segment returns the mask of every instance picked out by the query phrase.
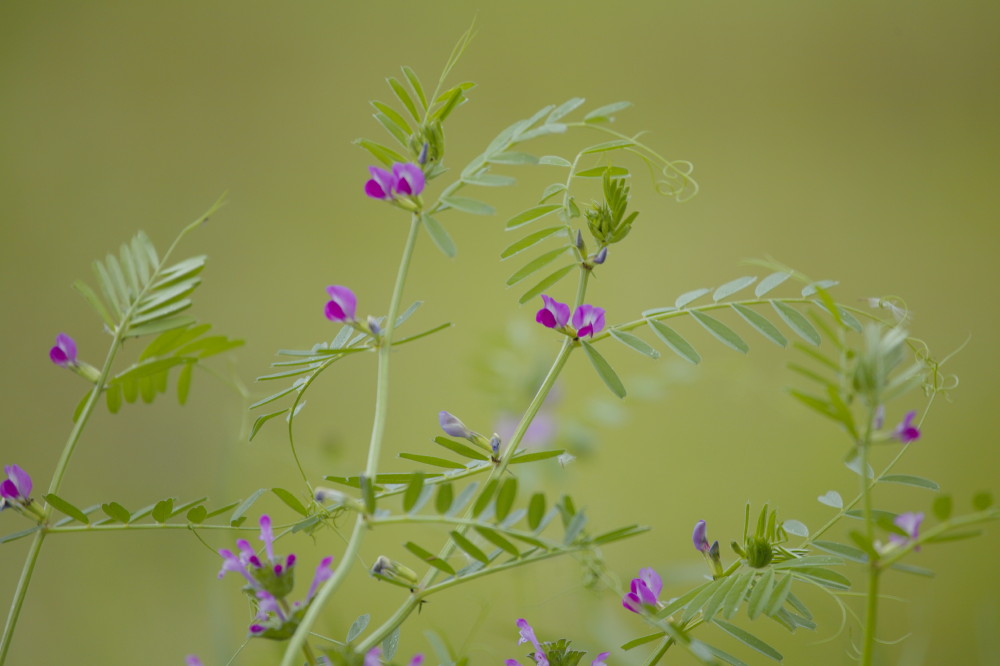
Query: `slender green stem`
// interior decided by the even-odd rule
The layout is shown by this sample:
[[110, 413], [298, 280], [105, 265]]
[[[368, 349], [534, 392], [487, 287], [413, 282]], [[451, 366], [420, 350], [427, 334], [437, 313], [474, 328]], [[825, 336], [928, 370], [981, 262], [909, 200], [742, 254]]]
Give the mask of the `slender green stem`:
[[[862, 666], [871, 666], [874, 650], [878, 603], [879, 578], [881, 571], [881, 564], [877, 556], [872, 556], [867, 564], [867, 596], [866, 613], [862, 649]], [[875, 528], [873, 514], [872, 495], [874, 476], [869, 474], [869, 466], [873, 413], [867, 413], [865, 434], [859, 444], [861, 480], [861, 490], [866, 537], [869, 544], [874, 544]]]
[[659, 662], [674, 643], [673, 638], [668, 638], [655, 653], [651, 655], [650, 659], [646, 662], [646, 666], [654, 666], [659, 663]]
[[[389, 368], [392, 349], [392, 338], [411, 259], [414, 251], [421, 221], [420, 214], [414, 213], [411, 218], [409, 233], [405, 244], [378, 349], [378, 370], [374, 416], [365, 475], [372, 479], [377, 475], [378, 462], [388, 414]], [[280, 666], [295, 666], [299, 652], [305, 649], [307, 636], [326, 604], [346, 578], [352, 564], [360, 549], [367, 527], [367, 516], [359, 515], [342, 557], [331, 577], [321, 586], [287, 646]]]
[[[110, 374], [113, 362], [121, 345], [126, 325], [118, 327], [100, 374], [66, 442], [50, 483], [48, 493], [57, 494], [83, 430], [93, 412], [102, 392], [102, 388], [105, 384]], [[48, 531], [45, 525], [37, 533], [27, 556], [0, 642], [0, 666], [5, 663], [14, 632], [35, 565]], [[44, 517], [40, 522], [46, 524], [52, 512], [52, 506], [45, 506], [43, 510]]]
[[[572, 350], [578, 346], [577, 342], [567, 337], [548, 372], [517, 426], [500, 459], [483, 488], [489, 486], [489, 481], [501, 478], [534, 418], [540, 410], [567, 361]], [[418, 605], [422, 597], [418, 594], [412, 594], [400, 606], [395, 613], [369, 635], [358, 645], [358, 650], [362, 652], [372, 647], [389, 635]], [[581, 269], [576, 298], [577, 304], [582, 303], [585, 296], [590, 270]], [[438, 556], [441, 560], [447, 560], [454, 552], [457, 545], [450, 539], [442, 548]], [[439, 573], [438, 569], [430, 568], [418, 589], [427, 589], [433, 582]], [[470, 518], [474, 500], [466, 512], [465, 519]], [[466, 525], [458, 529], [463, 535], [470, 528]], [[463, 576], [461, 582], [468, 578]]]

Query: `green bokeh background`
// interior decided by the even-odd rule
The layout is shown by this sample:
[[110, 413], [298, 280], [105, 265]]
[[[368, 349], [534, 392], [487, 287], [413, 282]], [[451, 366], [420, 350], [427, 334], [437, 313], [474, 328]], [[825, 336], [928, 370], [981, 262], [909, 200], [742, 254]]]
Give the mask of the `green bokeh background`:
[[[769, 254], [818, 278], [839, 278], [838, 297], [849, 304], [871, 295], [901, 294], [914, 312], [913, 329], [939, 357], [972, 340], [946, 367], [962, 379], [951, 401], [940, 399], [902, 471], [933, 476], [966, 507], [973, 490], [998, 487], [995, 430], [1000, 133], [1000, 6], [993, 2], [515, 2], [473, 3], [8, 2], [0, 5], [0, 240], [0, 268], [6, 312], [0, 343], [6, 354], [0, 461], [29, 469], [42, 493], [61, 450], [83, 385], [44, 358], [56, 332], [72, 333], [84, 358], [99, 363], [108, 338], [70, 283], [89, 274], [89, 263], [142, 227], [160, 247], [226, 190], [230, 204], [182, 249], [211, 256], [194, 311], [221, 332], [248, 340], [231, 367], [257, 398], [274, 349], [307, 346], [332, 334], [320, 313], [326, 284], [354, 285], [364, 312], [384, 312], [405, 230], [400, 215], [360, 195], [369, 159], [350, 140], [379, 133], [365, 101], [390, 97], [382, 79], [408, 64], [433, 81], [458, 35], [477, 17], [479, 33], [455, 75], [481, 84], [449, 125], [449, 165], [461, 166], [503, 127], [551, 102], [583, 95], [594, 106], [626, 98], [636, 104], [617, 121], [623, 131], [649, 130], [648, 143], [670, 158], [694, 161], [702, 194], [682, 206], [654, 195], [637, 179], [638, 226], [589, 292], [616, 323], [680, 294], [755, 271], [739, 262]], [[662, 570], [668, 596], [694, 584], [704, 571], [689, 542], [690, 527], [702, 517], [724, 544], [741, 529], [744, 501], [766, 502], [815, 528], [830, 512], [814, 499], [829, 489], [852, 493], [856, 478], [840, 464], [846, 449], [839, 433], [783, 394], [790, 355], [751, 334], [748, 358], [722, 347], [688, 324], [682, 327], [707, 358], [697, 369], [667, 357], [655, 364], [621, 349], [606, 352], [631, 388], [653, 387], [615, 412], [582, 357], [573, 359], [556, 409], [564, 420], [601, 411], [619, 423], [595, 428], [593, 452], [568, 469], [527, 474], [524, 482], [575, 495], [598, 527], [644, 522], [652, 533], [605, 549], [609, 569], [626, 582], [643, 565]], [[247, 611], [233, 580], [215, 581], [219, 559], [187, 533], [177, 532], [61, 536], [46, 541], [8, 663], [178, 664], [191, 651], [213, 664], [224, 664], [246, 635]], [[550, 179], [539, 169], [518, 171], [519, 189], [483, 193], [499, 210], [495, 219], [442, 215], [459, 247], [459, 258], [447, 261], [422, 237], [406, 297], [426, 301], [413, 329], [452, 320], [457, 327], [399, 353], [395, 363], [385, 469], [409, 470], [391, 455], [423, 447], [436, 432], [436, 411], [447, 408], [478, 429], [490, 430], [498, 406], [476, 369], [509, 322], [533, 317], [502, 284], [512, 267], [498, 263], [503, 219], [530, 205]], [[168, 400], [93, 418], [62, 491], [80, 506], [113, 499], [135, 509], [159, 498], [210, 495], [218, 505], [269, 485], [298, 486], [282, 430], [273, 426], [248, 445], [245, 400], [208, 375], [200, 375], [185, 409]], [[520, 655], [513, 620], [527, 616], [543, 639], [566, 636], [596, 653], [645, 631], [610, 592], [585, 590], [574, 561], [556, 560], [510, 578], [481, 581], [436, 598], [403, 630], [403, 652], [426, 650], [422, 630], [442, 631], [481, 664]], [[910, 638], [884, 651], [884, 664], [1000, 664], [1000, 584], [994, 574], [1000, 530], [981, 539], [926, 549], [913, 562], [939, 571], [936, 580], [890, 577], [885, 590], [906, 600], [884, 602], [883, 638]], [[361, 469], [373, 395], [373, 358], [343, 362], [313, 393], [300, 421], [301, 450], [314, 478]], [[761, 620], [753, 625], [795, 664], [846, 663], [853, 622], [837, 636], [840, 614], [833, 600], [811, 596], [822, 622], [818, 633], [788, 636]], [[317, 630], [339, 638], [361, 611], [385, 618], [400, 594], [358, 573]], [[329, 532], [287, 542], [306, 571], [343, 544]], [[0, 599], [11, 597], [27, 544], [0, 545]], [[407, 534], [386, 529], [365, 542], [365, 562], [382, 552], [402, 557]], [[930, 494], [902, 488], [879, 496], [886, 509], [928, 509]], [[273, 664], [275, 647], [256, 641], [234, 663]], [[720, 637], [717, 643], [755, 663], [766, 661]], [[1, 532], [22, 529], [19, 516], [5, 512]], [[891, 419], [920, 403], [913, 397], [890, 408]], [[232, 534], [205, 535], [213, 548], [232, 544]], [[538, 334], [541, 354], [555, 354], [556, 341]], [[639, 663], [640, 656], [615, 652], [612, 663]]]

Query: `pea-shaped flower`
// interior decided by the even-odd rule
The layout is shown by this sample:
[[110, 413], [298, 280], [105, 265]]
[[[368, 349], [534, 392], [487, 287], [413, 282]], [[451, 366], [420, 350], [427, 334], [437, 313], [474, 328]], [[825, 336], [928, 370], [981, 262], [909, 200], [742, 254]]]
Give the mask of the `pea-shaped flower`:
[[547, 295], [542, 294], [544, 306], [536, 314], [536, 321], [546, 327], [551, 328], [562, 328], [566, 326], [570, 318], [570, 310], [569, 305], [559, 302]]
[[53, 363], [61, 367], [68, 367], [77, 364], [77, 350], [75, 341], [69, 336], [63, 333], [59, 333], [56, 338], [56, 344], [50, 350], [50, 358]]
[[595, 334], [600, 332], [605, 327], [605, 310], [599, 307], [586, 304], [582, 304], [574, 311], [572, 323], [577, 332], [577, 337], [581, 338], [586, 337], [591, 337]]
[[348, 287], [336, 285], [332, 285], [325, 288], [331, 299], [325, 306], [325, 316], [332, 321], [349, 322], [354, 321], [355, 317], [357, 300], [355, 295]]
[[377, 167], [368, 167], [372, 178], [365, 183], [365, 193], [372, 198], [391, 201], [401, 196], [417, 196], [423, 191], [425, 184], [425, 177], [422, 170], [418, 165], [410, 163], [395, 163], [390, 171]]

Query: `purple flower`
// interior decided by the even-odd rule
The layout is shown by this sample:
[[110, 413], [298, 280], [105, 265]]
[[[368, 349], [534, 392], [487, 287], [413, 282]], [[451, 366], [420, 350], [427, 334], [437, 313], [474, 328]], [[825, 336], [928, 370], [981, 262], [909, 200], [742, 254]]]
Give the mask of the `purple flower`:
[[700, 520], [695, 525], [692, 537], [695, 549], [703, 553], [707, 553], [710, 548], [706, 533], [707, 531], [706, 521]]
[[186, 666], [203, 666], [203, 662], [195, 655], [188, 655], [185, 659]]
[[423, 172], [418, 165], [410, 163], [395, 163], [390, 171], [373, 166], [368, 168], [372, 178], [365, 183], [365, 193], [372, 198], [390, 201], [399, 196], [416, 196], [423, 191], [425, 184], [425, 178]]
[[920, 512], [909, 512], [900, 514], [892, 521], [895, 525], [906, 533], [907, 537], [903, 537], [896, 534], [889, 534], [889, 542], [902, 546], [907, 544], [917, 539], [919, 535], [919, 529], [924, 518], [924, 514]]
[[316, 591], [320, 585], [331, 577], [333, 572], [331, 566], [334, 557], [330, 556], [323, 559], [318, 566], [308, 593], [306, 601], [308, 603], [313, 597]]
[[413, 656], [409, 662], [408, 666], [422, 666], [424, 659], [424, 655], [418, 653]]
[[259, 518], [260, 531], [261, 529], [260, 538], [264, 542], [269, 561], [273, 562], [275, 560], [273, 548], [273, 543], [274, 539], [271, 521], [268, 515], [264, 514]]
[[592, 262], [597, 265], [601, 265], [606, 261], [608, 253], [608, 247], [606, 246], [601, 248], [592, 259]]
[[584, 304], [577, 307], [573, 315], [572, 322], [573, 326], [577, 331], [577, 337], [591, 337], [595, 334], [600, 332], [605, 327], [605, 310], [600, 307]]
[[605, 661], [610, 654], [610, 652], [603, 652], [598, 654], [596, 658], [591, 662], [591, 666], [606, 666]]
[[365, 191], [366, 195], [372, 198], [386, 200], [392, 200], [393, 196], [393, 190], [396, 184], [396, 178], [391, 172], [372, 165], [369, 169], [372, 178], [365, 183]]
[[464, 423], [452, 414], [446, 411], [439, 412], [439, 424], [445, 433], [454, 437], [467, 438], [474, 437], [475, 433], [466, 427]]
[[910, 411], [905, 416], [902, 422], [898, 424], [893, 433], [893, 437], [902, 443], [907, 444], [920, 438], [920, 431], [912, 422], [916, 416], [916, 411]]
[[658, 596], [662, 589], [662, 581], [659, 575], [651, 568], [642, 568], [639, 573], [639, 577], [631, 580], [631, 591], [622, 598], [623, 607], [638, 614], [643, 607], [650, 607], [655, 608], [658, 604]]
[[56, 335], [56, 344], [50, 350], [50, 358], [53, 363], [61, 367], [65, 367], [77, 364], [77, 350], [75, 341], [69, 336], [63, 333]]
[[542, 297], [544, 304], [543, 308], [538, 311], [536, 315], [536, 321], [549, 328], [564, 328], [570, 319], [570, 307], [566, 304], [560, 303], [548, 296], [543, 294]]
[[17, 465], [13, 464], [4, 467], [4, 471], [7, 475], [7, 479], [0, 483], [0, 498], [6, 502], [14, 503], [24, 506], [30, 501], [30, 496], [32, 488], [32, 481], [29, 474]]
[[333, 321], [347, 322], [354, 321], [355, 317], [357, 299], [354, 293], [347, 287], [336, 285], [330, 285], [326, 289], [331, 299], [325, 306], [325, 316], [329, 319]]
[[519, 629], [519, 636], [518, 645], [529, 641], [535, 649], [534, 658], [537, 666], [548, 666], [549, 662], [545, 653], [542, 649], [531, 626], [524, 618], [517, 620], [517, 625]]
[[397, 180], [394, 190], [397, 194], [405, 196], [414, 196], [418, 195], [423, 191], [425, 184], [425, 180], [424, 173], [418, 165], [410, 163], [394, 163], [392, 170], [393, 175]]

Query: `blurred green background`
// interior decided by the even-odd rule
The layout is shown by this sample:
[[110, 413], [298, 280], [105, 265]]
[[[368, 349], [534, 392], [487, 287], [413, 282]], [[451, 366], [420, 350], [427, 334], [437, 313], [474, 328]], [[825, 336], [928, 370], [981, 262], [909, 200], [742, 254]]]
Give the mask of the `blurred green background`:
[[[994, 2], [513, 2], [499, 3], [6, 2], [0, 5], [0, 195], [3, 207], [0, 266], [6, 312], [0, 343], [7, 351], [0, 461], [28, 468], [43, 493], [84, 386], [45, 359], [56, 332], [72, 333], [84, 359], [99, 363], [108, 338], [70, 283], [90, 276], [90, 262], [142, 228], [161, 248], [226, 190], [230, 204], [181, 249], [211, 256], [194, 312], [221, 332], [248, 340], [231, 367], [258, 399], [268, 387], [254, 385], [279, 348], [302, 348], [332, 335], [321, 314], [326, 284], [351, 284], [365, 313], [384, 312], [405, 230], [401, 215], [360, 195], [370, 159], [349, 141], [379, 134], [366, 100], [390, 98], [383, 79], [407, 63], [432, 82], [456, 39], [476, 16], [479, 33], [454, 75], [480, 84], [450, 123], [448, 165], [459, 168], [505, 126], [544, 105], [583, 95], [592, 107], [626, 98], [636, 106], [618, 117], [621, 131], [651, 130], [646, 141], [664, 156], [694, 161], [702, 194], [683, 206], [656, 196], [637, 178], [634, 199], [642, 214], [629, 242], [617, 247], [590, 293], [616, 323], [687, 291], [758, 271], [739, 262], [769, 254], [817, 278], [840, 279], [836, 297], [849, 304], [871, 295], [900, 294], [914, 311], [913, 328], [939, 357], [972, 340], [946, 368], [962, 379], [951, 401], [937, 400], [922, 438], [899, 471], [933, 476], [966, 508], [973, 490], [997, 487], [995, 404], [1000, 150], [1000, 5]], [[791, 355], [750, 334], [751, 352], [745, 359], [682, 322], [706, 360], [696, 369], [666, 355], [655, 364], [619, 348], [606, 351], [637, 397], [615, 406], [580, 356], [571, 363], [556, 407], [563, 422], [601, 412], [590, 453], [568, 469], [533, 473], [524, 479], [552, 493], [572, 492], [597, 527], [642, 522], [655, 528], [646, 536], [605, 549], [608, 568], [626, 582], [643, 565], [663, 572], [667, 597], [689, 588], [705, 572], [688, 539], [695, 520], [708, 519], [711, 536], [726, 543], [741, 530], [744, 501], [768, 502], [814, 528], [830, 514], [815, 498], [830, 489], [853, 493], [856, 478], [841, 465], [846, 450], [840, 434], [784, 394]], [[9, 663], [180, 664], [193, 651], [210, 664], [224, 664], [244, 638], [248, 617], [235, 580], [215, 580], [220, 559], [185, 532], [56, 536], [45, 543]], [[442, 215], [459, 247], [459, 258], [447, 261], [422, 237], [406, 296], [426, 301], [413, 330], [452, 320], [457, 326], [396, 356], [385, 469], [410, 470], [394, 453], [427, 446], [442, 408], [489, 432], [505, 397], [486, 390], [480, 367], [511, 322], [534, 317], [502, 283], [513, 267], [498, 262], [505, 218], [532, 204], [549, 179], [540, 169], [515, 171], [520, 188], [479, 194], [499, 209], [495, 219]], [[168, 399], [92, 419], [62, 491], [80, 506], [114, 499], [133, 509], [165, 496], [209, 496], [219, 505], [268, 485], [299, 487], [282, 429], [272, 424], [250, 445], [245, 399], [202, 372], [185, 409]], [[489, 579], [435, 598], [403, 631], [402, 652], [427, 651], [423, 630], [444, 632], [479, 664], [517, 656], [515, 618], [527, 617], [543, 639], [567, 636], [594, 653], [646, 632], [611, 593], [584, 589], [578, 564], [557, 559], [513, 578]], [[912, 563], [938, 570], [937, 579], [889, 577], [881, 636], [905, 641], [884, 651], [884, 664], [1000, 664], [1000, 583], [994, 574], [1000, 529], [980, 539], [925, 549]], [[300, 449], [313, 478], [361, 470], [373, 396], [373, 358], [345, 361], [315, 389], [299, 422]], [[840, 611], [830, 598], [813, 595], [820, 631], [790, 636], [760, 620], [751, 627], [780, 647], [791, 664], [844, 664], [854, 622], [838, 634]], [[361, 611], [384, 619], [401, 595], [358, 572], [317, 630], [341, 639]], [[300, 588], [321, 554], [340, 554], [342, 541], [330, 532], [281, 543], [301, 557]], [[10, 599], [28, 542], [0, 545], [0, 598]], [[886, 509], [928, 509], [931, 494], [904, 488], [878, 496]], [[409, 535], [385, 529], [367, 541], [362, 556], [396, 555]], [[275, 646], [257, 641], [233, 663], [273, 664]], [[720, 636], [705, 635], [753, 664], [767, 661]], [[557, 342], [529, 327], [544, 359]], [[916, 395], [890, 408], [890, 419], [922, 404]], [[21, 530], [22, 518], [5, 511], [1, 532]], [[212, 547], [232, 546], [233, 534], [207, 534]], [[614, 651], [611, 664], [639, 663], [640, 655]], [[277, 517], [287, 510], [262, 501]]]

